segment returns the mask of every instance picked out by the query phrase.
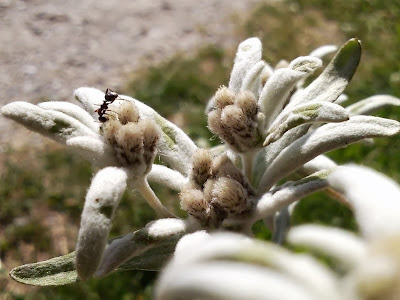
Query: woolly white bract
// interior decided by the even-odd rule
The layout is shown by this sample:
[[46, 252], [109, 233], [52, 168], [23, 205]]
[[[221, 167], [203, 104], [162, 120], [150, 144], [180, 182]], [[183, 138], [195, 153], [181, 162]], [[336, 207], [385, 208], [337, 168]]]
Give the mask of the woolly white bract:
[[[179, 128], [139, 101], [123, 94], [110, 101], [102, 91], [87, 87], [77, 89], [74, 95], [84, 108], [65, 102], [46, 102], [35, 105], [22, 102], [10, 103], [1, 109], [3, 115], [66, 146], [102, 168], [94, 177], [87, 194], [75, 253], [48, 261], [15, 268], [10, 275], [18, 281], [38, 285], [55, 285], [104, 276], [116, 270], [133, 269], [159, 270], [173, 256], [172, 260], [159, 279], [156, 294], [157, 299], [174, 299], [178, 297], [201, 297], [209, 299], [359, 299], [397, 293], [393, 283], [399, 260], [388, 245], [397, 241], [400, 224], [397, 218], [399, 190], [396, 184], [371, 171], [357, 167], [340, 167], [322, 154], [364, 139], [397, 135], [400, 130], [400, 122], [371, 116], [359, 116], [385, 105], [400, 105], [400, 100], [392, 96], [380, 95], [371, 97], [345, 108], [340, 105], [346, 98], [343, 92], [357, 68], [361, 53], [361, 42], [353, 38], [343, 45], [319, 76], [306, 86], [306, 79], [322, 66], [322, 57], [337, 50], [335, 46], [322, 46], [306, 56], [299, 57], [274, 69], [262, 59], [262, 49], [260, 39], [250, 38], [239, 45], [228, 86], [221, 86], [209, 102], [206, 110], [209, 129], [222, 140], [223, 145], [208, 149], [201, 149]], [[328, 269], [310, 256], [294, 254], [280, 246], [253, 240], [251, 228], [256, 221], [264, 220], [273, 233], [273, 241], [280, 243], [286, 236], [291, 209], [296, 202], [308, 194], [328, 188], [353, 208], [363, 236], [314, 226], [295, 228], [289, 232], [289, 242], [312, 247], [336, 258], [345, 266], [347, 272], [344, 277]], [[160, 218], [139, 230], [107, 242], [110, 226], [121, 196], [128, 184], [137, 189]], [[187, 218], [179, 219], [164, 206], [148, 183], [157, 183], [179, 192], [180, 207], [187, 213]], [[294, 174], [300, 179], [280, 184], [282, 180]], [[165, 165], [153, 164], [157, 154]], [[376, 244], [383, 249], [373, 254]], [[394, 259], [397, 264], [392, 268], [388, 262]], [[370, 268], [365, 262], [371, 259]]]

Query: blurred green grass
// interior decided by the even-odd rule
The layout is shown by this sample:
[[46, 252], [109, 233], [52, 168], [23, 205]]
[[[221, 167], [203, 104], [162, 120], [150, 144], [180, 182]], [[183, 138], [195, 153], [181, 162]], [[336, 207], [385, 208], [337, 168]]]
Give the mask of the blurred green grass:
[[[346, 91], [351, 103], [372, 95], [384, 93], [400, 97], [400, 1], [345, 1], [290, 0], [280, 3], [259, 5], [237, 28], [237, 42], [251, 36], [258, 36], [264, 44], [264, 59], [273, 65], [283, 58], [289, 60], [308, 53], [316, 47], [326, 44], [341, 44], [351, 37], [362, 39], [363, 55], [358, 71]], [[76, 156], [65, 152], [59, 147], [53, 147], [29, 157], [23, 152], [7, 151], [0, 182], [0, 241], [1, 259], [27, 263], [32, 257], [24, 257], [22, 244], [33, 244], [37, 258], [43, 251], [49, 256], [56, 255], [51, 237], [42, 221], [47, 211], [54, 211], [67, 216], [72, 228], [77, 230], [84, 199], [93, 171], [90, 164]], [[208, 45], [189, 56], [177, 55], [164, 63], [135, 73], [122, 88], [123, 92], [143, 101], [180, 126], [201, 146], [219, 143], [207, 129], [204, 107], [219, 85], [227, 84], [234, 55], [236, 49], [225, 50], [216, 45]], [[108, 298], [131, 299], [150, 299], [151, 287], [156, 275], [151, 272], [135, 272], [131, 271], [112, 275], [106, 278], [63, 287], [25, 288], [17, 293], [6, 289], [9, 280], [3, 271], [0, 276], [0, 299], [104, 299]], [[340, 163], [354, 162], [371, 166], [400, 182], [400, 136], [388, 139], [377, 139], [374, 145], [357, 144], [329, 153], [330, 157]], [[355, 230], [356, 226], [351, 211], [322, 192], [303, 199], [298, 205], [292, 219], [293, 224], [314, 222]], [[139, 228], [154, 218], [154, 214], [143, 201], [132, 192], [127, 192], [122, 200], [116, 216], [111, 235], [115, 236]], [[175, 193], [157, 187], [157, 194], [172, 207], [178, 207]], [[379, 111], [377, 115], [399, 120], [400, 108], [386, 108]], [[260, 222], [254, 226], [257, 237], [267, 239], [271, 235]], [[75, 240], [69, 242], [70, 251], [74, 248]]]

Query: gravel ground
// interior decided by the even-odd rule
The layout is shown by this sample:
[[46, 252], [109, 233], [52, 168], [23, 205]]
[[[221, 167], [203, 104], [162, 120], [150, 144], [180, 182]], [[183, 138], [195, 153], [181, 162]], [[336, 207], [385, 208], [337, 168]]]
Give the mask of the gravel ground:
[[[35, 102], [42, 100], [72, 100], [72, 93], [75, 88], [86, 85], [103, 89], [110, 87], [115, 89], [125, 83], [126, 75], [142, 67], [162, 61], [178, 52], [186, 53], [204, 44], [216, 43], [225, 47], [235, 47], [238, 41], [233, 38], [234, 25], [260, 0], [210, 0], [200, 1], [178, 0], [174, 1], [158, 0], [151, 1], [141, 0], [130, 1], [84, 0], [54, 0], [50, 1], [42, 0], [0, 0], [0, 105], [19, 100]], [[0, 144], [4, 150], [7, 144], [17, 148], [31, 139], [26, 133], [10, 121], [0, 117]]]

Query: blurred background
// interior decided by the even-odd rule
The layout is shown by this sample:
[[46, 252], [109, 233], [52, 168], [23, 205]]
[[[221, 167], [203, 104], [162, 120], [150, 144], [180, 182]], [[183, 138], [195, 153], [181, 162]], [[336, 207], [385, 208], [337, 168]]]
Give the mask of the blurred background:
[[[335, 44], [339, 46], [352, 37], [361, 38], [363, 49], [361, 63], [346, 92], [349, 97], [348, 104], [375, 94], [390, 94], [400, 98], [400, 1], [368, 0], [346, 0], [328, 1], [306, 0], [268, 1], [211, 0], [205, 1], [121, 1], [114, 3], [106, 0], [54, 1], [34, 0], [30, 1], [0, 0], [0, 105], [19, 100], [35, 103], [50, 100], [62, 100], [74, 102], [72, 95], [74, 89], [80, 86], [93, 86], [102, 90], [110, 88], [122, 94], [128, 94], [152, 106], [161, 114], [181, 127], [201, 146], [219, 144], [206, 128], [205, 105], [219, 86], [227, 83], [238, 43], [247, 37], [256, 36], [262, 39], [264, 59], [273, 66], [281, 59], [291, 60], [325, 44]], [[67, 152], [59, 145], [0, 117], [0, 262], [0, 299], [150, 299], [152, 286], [157, 274], [153, 272], [132, 271], [113, 274], [106, 278], [62, 287], [31, 287], [16, 283], [7, 276], [12, 267], [69, 253], [74, 250], [85, 194], [95, 169], [87, 162], [75, 155]], [[390, 176], [400, 183], [400, 136], [388, 139], [376, 139], [374, 145], [359, 143], [328, 154], [339, 163], [354, 162], [369, 166]], [[292, 225], [313, 222], [357, 230], [351, 211], [323, 193], [319, 193], [300, 201], [293, 216]], [[156, 217], [136, 192], [126, 192], [117, 211], [111, 236], [117, 236], [140, 228]], [[177, 211], [180, 206], [176, 193], [154, 186], [156, 192], [164, 203]], [[384, 108], [374, 115], [400, 120], [400, 108]], [[255, 226], [257, 238], [270, 239], [270, 233], [258, 222]]]

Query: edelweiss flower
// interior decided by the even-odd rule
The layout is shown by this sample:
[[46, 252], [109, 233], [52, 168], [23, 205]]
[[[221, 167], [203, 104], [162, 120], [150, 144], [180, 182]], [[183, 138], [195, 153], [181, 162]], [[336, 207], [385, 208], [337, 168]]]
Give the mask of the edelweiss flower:
[[[369, 116], [353, 116], [360, 108], [345, 108], [334, 102], [344, 98], [342, 93], [352, 77], [360, 60], [361, 44], [354, 38], [342, 46], [322, 73], [305, 88], [305, 79], [322, 66], [321, 56], [337, 48], [330, 46], [321, 48], [307, 56], [297, 58], [274, 69], [261, 59], [261, 42], [256, 38], [250, 38], [239, 45], [228, 86], [220, 88], [210, 102], [207, 109], [209, 127], [225, 144], [209, 149], [199, 149], [182, 130], [163, 118], [151, 108], [137, 100], [124, 96], [109, 102], [101, 91], [91, 88], [81, 88], [75, 91], [75, 96], [84, 106], [84, 110], [70, 103], [58, 102], [47, 102], [36, 105], [19, 102], [8, 104], [2, 108], [2, 113], [33, 130], [55, 139], [103, 168], [93, 179], [85, 201], [76, 253], [33, 265], [22, 266], [13, 270], [11, 274], [17, 280], [34, 284], [63, 284], [77, 280], [76, 269], [80, 278], [85, 279], [91, 276], [103, 276], [115, 270], [128, 268], [157, 269], [173, 254], [176, 243], [183, 235], [199, 230], [229, 230], [251, 236], [252, 224], [261, 219], [270, 224], [277, 241], [282, 241], [286, 232], [288, 206], [310, 193], [327, 188], [333, 188], [327, 178], [336, 165], [321, 154], [364, 139], [394, 135], [400, 132], [400, 122]], [[114, 212], [128, 182], [140, 191], [146, 200], [162, 219], [148, 224], [145, 228], [108, 242], [107, 240]], [[180, 192], [181, 208], [188, 213], [188, 219], [178, 219], [161, 204], [146, 180], [157, 182]], [[364, 101], [364, 111], [382, 104], [399, 104], [399, 99], [380, 96]], [[279, 181], [294, 173], [302, 175], [303, 179], [278, 185]], [[152, 164], [156, 152], [167, 166]], [[51, 276], [44, 276], [43, 268], [55, 270]]]

